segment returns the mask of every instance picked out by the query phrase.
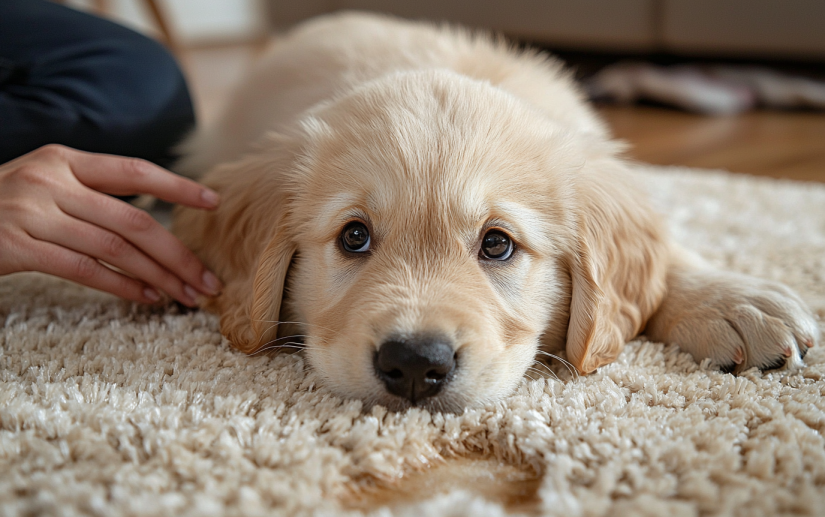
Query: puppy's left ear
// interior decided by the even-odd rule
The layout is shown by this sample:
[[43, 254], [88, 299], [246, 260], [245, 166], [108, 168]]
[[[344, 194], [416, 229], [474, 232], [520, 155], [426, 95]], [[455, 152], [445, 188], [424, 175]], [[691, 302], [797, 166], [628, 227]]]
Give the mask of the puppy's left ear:
[[566, 350], [568, 358], [580, 372], [587, 373], [615, 360], [626, 342], [639, 333], [664, 296], [668, 254], [663, 230], [655, 214], [648, 206], [648, 202], [630, 183], [629, 172], [620, 160], [610, 157], [591, 160], [577, 178], [578, 200], [577, 242], [568, 259], [572, 284], [572, 292]]

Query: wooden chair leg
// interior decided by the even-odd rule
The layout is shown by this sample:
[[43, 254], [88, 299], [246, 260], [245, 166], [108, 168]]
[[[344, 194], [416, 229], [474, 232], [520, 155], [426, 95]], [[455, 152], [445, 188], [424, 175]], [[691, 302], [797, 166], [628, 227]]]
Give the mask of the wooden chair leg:
[[[148, 11], [151, 18], [157, 27], [163, 39], [170, 48], [177, 49], [176, 41], [172, 34], [170, 26], [157, 0], [144, 0]], [[92, 8], [95, 13], [105, 16], [110, 14], [110, 0], [92, 0]], [[66, 4], [66, 0], [53, 0], [61, 4]]]
[[[164, 39], [170, 47], [176, 47], [176, 42], [173, 37], [171, 29], [161, 8], [159, 5], [157, 0], [144, 0], [152, 17]], [[100, 1], [109, 1], [107, 0], [97, 0]]]

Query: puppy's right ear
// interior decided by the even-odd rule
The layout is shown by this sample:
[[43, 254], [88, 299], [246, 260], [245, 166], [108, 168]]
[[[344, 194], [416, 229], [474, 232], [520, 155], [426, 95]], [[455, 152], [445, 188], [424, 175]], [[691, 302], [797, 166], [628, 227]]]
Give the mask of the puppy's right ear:
[[207, 211], [183, 208], [175, 216], [175, 232], [225, 283], [224, 291], [216, 298], [205, 301], [204, 308], [218, 312], [221, 317], [221, 332], [239, 350], [250, 354], [266, 345], [277, 333], [277, 324], [287, 270], [296, 247], [289, 220], [293, 192], [298, 189], [294, 163], [301, 147], [301, 139], [273, 132], [257, 143], [254, 151], [235, 161], [217, 166], [206, 175], [203, 182], [221, 194], [222, 202], [216, 211]]
[[284, 286], [289, 266], [297, 248], [283, 223], [277, 226], [267, 245], [259, 256], [254, 277], [250, 276], [249, 282], [239, 283], [233, 286], [236, 291], [227, 299], [241, 302], [232, 307], [223, 307], [221, 319], [221, 331], [234, 346], [245, 353], [250, 354], [264, 347], [277, 337], [279, 316], [284, 294]]

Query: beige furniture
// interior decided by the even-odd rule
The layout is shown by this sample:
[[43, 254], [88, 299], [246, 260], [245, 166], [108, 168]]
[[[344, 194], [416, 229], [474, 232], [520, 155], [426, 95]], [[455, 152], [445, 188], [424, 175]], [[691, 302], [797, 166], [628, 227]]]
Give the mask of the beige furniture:
[[721, 56], [788, 58], [825, 60], [825, 0], [477, 0], [307, 0], [300, 2], [285, 0], [269, 0], [271, 19], [275, 27], [285, 27], [307, 17], [340, 9], [362, 9], [386, 12], [408, 17], [457, 22], [472, 26], [492, 28], [510, 35], [569, 49], [621, 51], [663, 51], [693, 55], [706, 54]]

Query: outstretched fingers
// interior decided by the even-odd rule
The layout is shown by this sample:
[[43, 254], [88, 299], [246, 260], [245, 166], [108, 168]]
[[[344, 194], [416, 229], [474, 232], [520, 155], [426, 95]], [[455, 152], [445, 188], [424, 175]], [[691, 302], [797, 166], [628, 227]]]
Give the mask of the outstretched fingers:
[[57, 245], [102, 261], [119, 269], [133, 277], [165, 292], [183, 304], [191, 307], [196, 305], [197, 292], [168, 270], [155, 261], [118, 234], [70, 216], [62, 212], [52, 217], [52, 224], [32, 229], [31, 236], [37, 239]]
[[[184, 293], [191, 298], [198, 295], [195, 291], [211, 296], [218, 294], [223, 287], [215, 275], [208, 270], [192, 252], [147, 213], [124, 202], [98, 193], [88, 192], [83, 195], [58, 200], [59, 208], [69, 215], [120, 236], [137, 250], [182, 281], [182, 287], [178, 287], [177, 280], [165, 282], [157, 286], [174, 296], [179, 293]], [[129, 272], [137, 276], [138, 272], [130, 268]], [[148, 268], [140, 270], [148, 273]]]
[[161, 295], [156, 289], [144, 283], [108, 268], [90, 256], [44, 241], [36, 240], [28, 248], [32, 252], [31, 261], [34, 270], [64, 278], [86, 286], [113, 294], [126, 299], [146, 303], [154, 303], [161, 300]]
[[145, 160], [110, 155], [79, 152], [71, 152], [66, 155], [68, 164], [76, 178], [89, 188], [112, 195], [124, 195], [149, 194], [166, 201], [197, 208], [210, 209], [216, 208], [220, 201], [219, 195], [212, 190], [189, 179], [182, 177]]

